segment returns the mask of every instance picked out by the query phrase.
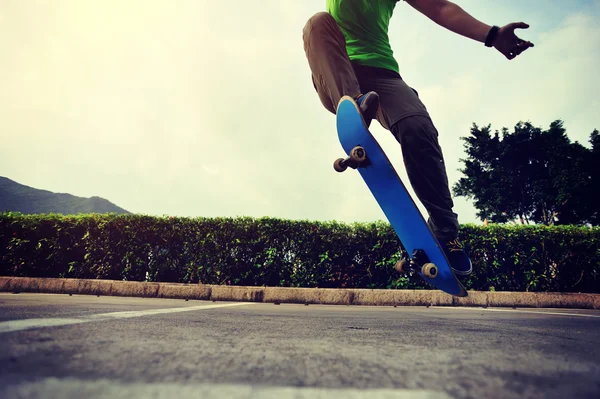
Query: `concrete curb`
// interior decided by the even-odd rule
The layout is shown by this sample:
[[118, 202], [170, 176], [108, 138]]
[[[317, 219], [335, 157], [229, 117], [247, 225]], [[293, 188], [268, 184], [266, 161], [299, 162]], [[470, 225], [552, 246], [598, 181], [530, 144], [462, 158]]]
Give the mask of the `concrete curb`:
[[600, 294], [561, 293], [507, 292], [489, 292], [469, 291], [469, 296], [465, 298], [458, 298], [436, 290], [396, 290], [352, 289], [300, 288], [226, 286], [194, 284], [154, 283], [122, 281], [49, 278], [0, 277], [0, 292], [24, 292], [139, 297], [249, 302], [344, 305], [395, 306], [463, 306], [496, 307], [561, 308], [600, 309]]

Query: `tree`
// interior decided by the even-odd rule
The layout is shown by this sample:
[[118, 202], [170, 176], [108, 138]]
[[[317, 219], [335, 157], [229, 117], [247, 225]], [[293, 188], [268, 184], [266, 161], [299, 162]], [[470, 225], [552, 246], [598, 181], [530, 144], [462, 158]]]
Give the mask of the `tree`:
[[589, 176], [589, 189], [583, 196], [586, 201], [587, 214], [589, 215], [588, 223], [595, 225], [600, 225], [600, 133], [596, 128], [590, 136], [591, 150], [589, 154], [586, 168], [590, 171]]
[[473, 199], [479, 219], [500, 223], [518, 220], [522, 223], [569, 224], [598, 223], [598, 198], [600, 139], [597, 129], [591, 134], [592, 149], [588, 149], [577, 142], [570, 142], [562, 121], [556, 120], [545, 132], [529, 123], [518, 123], [511, 134], [505, 127], [501, 134], [497, 131], [492, 135], [490, 126], [480, 128], [474, 123], [469, 136], [463, 138], [468, 159], [461, 159], [465, 166], [461, 171], [464, 175], [453, 188], [455, 195]]

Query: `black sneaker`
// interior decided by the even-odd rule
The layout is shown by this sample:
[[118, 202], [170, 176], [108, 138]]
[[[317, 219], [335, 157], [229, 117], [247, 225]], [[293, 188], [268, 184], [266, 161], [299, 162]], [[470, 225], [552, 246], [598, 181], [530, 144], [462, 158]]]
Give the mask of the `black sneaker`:
[[440, 242], [442, 248], [449, 262], [452, 269], [456, 275], [461, 276], [466, 276], [472, 273], [472, 265], [471, 261], [467, 255], [464, 251], [461, 244], [457, 238], [453, 240], [444, 242]]
[[379, 95], [373, 91], [367, 92], [369, 93], [359, 95], [356, 99], [356, 101], [360, 108], [365, 122], [368, 128], [371, 122], [376, 116], [379, 105]]

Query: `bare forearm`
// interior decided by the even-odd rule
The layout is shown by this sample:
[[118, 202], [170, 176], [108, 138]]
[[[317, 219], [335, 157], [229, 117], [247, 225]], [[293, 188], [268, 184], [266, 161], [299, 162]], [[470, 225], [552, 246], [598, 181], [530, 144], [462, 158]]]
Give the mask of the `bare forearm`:
[[456, 33], [480, 42], [484, 42], [491, 28], [492, 27], [478, 20], [469, 14], [456, 4], [447, 0], [442, 6], [438, 8], [437, 12], [433, 13], [429, 17], [438, 24]]
[[418, 11], [426, 16], [435, 22], [451, 31], [468, 38], [485, 43], [488, 47], [493, 46], [504, 55], [507, 59], [513, 59], [527, 49], [534, 46], [531, 42], [522, 40], [514, 34], [516, 29], [525, 29], [530, 26], [523, 22], [514, 22], [506, 25], [500, 28], [495, 26], [493, 31], [491, 26], [484, 23], [471, 16], [459, 6], [452, 2], [447, 0], [404, 0]]

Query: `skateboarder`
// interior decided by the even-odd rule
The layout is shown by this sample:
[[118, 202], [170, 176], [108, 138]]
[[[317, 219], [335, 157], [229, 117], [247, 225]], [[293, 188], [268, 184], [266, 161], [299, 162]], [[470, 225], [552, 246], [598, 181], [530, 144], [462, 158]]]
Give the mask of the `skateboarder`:
[[[459, 225], [458, 216], [452, 209], [454, 205], [451, 196], [442, 151], [438, 142], [438, 133], [424, 105], [420, 100], [417, 92], [406, 84], [399, 73], [399, 66], [393, 55], [388, 36], [388, 26], [396, 5], [400, 0], [326, 0], [326, 11], [315, 14], [306, 24], [303, 31], [304, 48], [312, 74], [313, 84], [323, 105], [326, 109], [335, 114], [337, 105], [342, 96], [347, 95], [356, 99], [368, 125], [374, 119], [393, 134], [401, 146], [406, 169], [412, 187], [429, 214], [428, 223], [442, 246], [454, 271], [458, 276], [471, 274], [472, 266], [458, 238]], [[495, 48], [510, 61], [534, 44], [521, 40], [514, 33], [515, 29], [529, 27], [524, 23], [512, 23], [502, 27], [486, 25], [471, 16], [456, 4], [446, 0], [405, 0], [408, 4], [433, 21], [453, 32]]]

